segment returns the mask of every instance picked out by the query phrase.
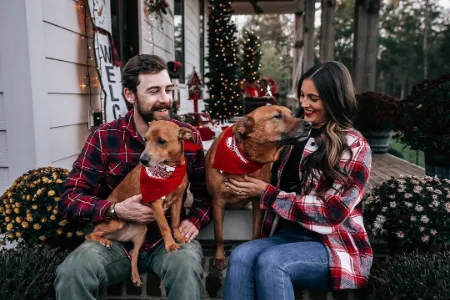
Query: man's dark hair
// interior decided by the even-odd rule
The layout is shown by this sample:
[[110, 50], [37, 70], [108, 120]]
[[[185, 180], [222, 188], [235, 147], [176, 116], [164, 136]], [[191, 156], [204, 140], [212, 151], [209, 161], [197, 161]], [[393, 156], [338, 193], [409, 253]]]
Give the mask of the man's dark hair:
[[122, 74], [122, 82], [123, 88], [127, 88], [134, 93], [138, 92], [137, 91], [137, 87], [139, 84], [139, 74], [155, 74], [167, 69], [166, 62], [160, 57], [156, 55], [144, 54], [139, 54], [129, 59], [123, 69]]

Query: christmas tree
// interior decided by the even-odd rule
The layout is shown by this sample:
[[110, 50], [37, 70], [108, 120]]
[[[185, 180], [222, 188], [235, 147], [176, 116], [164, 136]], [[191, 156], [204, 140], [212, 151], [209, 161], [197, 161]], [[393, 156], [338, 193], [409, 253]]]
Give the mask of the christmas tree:
[[260, 79], [261, 75], [260, 71], [261, 65], [260, 63], [262, 54], [261, 52], [259, 38], [252, 32], [244, 31], [243, 44], [243, 52], [241, 61], [241, 65], [242, 79], [246, 81], [247, 83], [252, 84], [256, 82]]
[[209, 10], [208, 31], [208, 40], [209, 54], [207, 58], [209, 71], [205, 76], [209, 79], [207, 83], [209, 91], [210, 98], [205, 101], [208, 103], [208, 111], [212, 118], [219, 120], [226, 120], [240, 114], [242, 110], [242, 102], [240, 98], [239, 71], [238, 54], [237, 56], [238, 46], [236, 34], [237, 32], [236, 26], [231, 18], [234, 11], [231, 6], [231, 2], [220, 0], [210, 0]]

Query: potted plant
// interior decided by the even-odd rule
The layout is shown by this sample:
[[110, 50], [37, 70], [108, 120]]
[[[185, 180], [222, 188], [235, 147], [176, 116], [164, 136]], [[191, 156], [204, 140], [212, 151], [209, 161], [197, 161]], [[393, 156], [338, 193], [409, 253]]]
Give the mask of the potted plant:
[[359, 111], [354, 123], [355, 127], [364, 135], [371, 147], [373, 153], [386, 153], [389, 146], [389, 141], [393, 130], [397, 129], [398, 122], [403, 110], [403, 102], [397, 98], [390, 96], [374, 92], [367, 92], [356, 95], [359, 107]]
[[400, 125], [401, 131], [394, 136], [398, 140], [409, 145], [412, 149], [424, 151], [425, 157], [425, 164], [426, 174], [430, 176], [438, 176], [444, 178], [450, 178], [450, 73], [432, 81], [425, 81], [413, 87], [411, 94], [405, 99], [405, 110], [404, 115], [400, 121]]
[[391, 254], [418, 250], [425, 251], [439, 251], [447, 246], [450, 240], [450, 180], [427, 176], [422, 177], [407, 175], [396, 178], [392, 178], [383, 182], [372, 190], [364, 199], [364, 220], [369, 233], [386, 241]]
[[50, 167], [32, 169], [15, 180], [10, 188], [8, 188], [0, 198], [0, 230], [4, 235], [4, 239], [11, 241], [17, 241], [21, 244], [26, 244], [32, 246], [45, 243], [63, 247], [68, 248], [75, 241], [82, 242], [84, 234], [79, 223], [69, 222], [59, 214], [57, 205], [64, 182], [69, 170], [65, 169]]

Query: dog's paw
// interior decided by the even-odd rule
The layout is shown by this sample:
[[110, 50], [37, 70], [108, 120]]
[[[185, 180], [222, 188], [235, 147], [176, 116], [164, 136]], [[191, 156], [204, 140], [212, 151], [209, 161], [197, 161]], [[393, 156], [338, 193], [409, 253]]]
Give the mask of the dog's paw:
[[102, 238], [99, 240], [100, 244], [101, 244], [106, 247], [106, 248], [111, 249], [112, 245], [112, 242], [111, 241], [107, 239]]
[[143, 285], [140, 276], [134, 277], [136, 276], [132, 276], [132, 281], [133, 285], [137, 287], [141, 287]]
[[175, 243], [174, 244], [168, 245], [166, 247], [167, 252], [174, 252], [182, 248], [181, 247], [179, 244]]
[[226, 267], [226, 262], [225, 257], [221, 258], [217, 258], [217, 256], [214, 260], [214, 267], [219, 270], [224, 270]]

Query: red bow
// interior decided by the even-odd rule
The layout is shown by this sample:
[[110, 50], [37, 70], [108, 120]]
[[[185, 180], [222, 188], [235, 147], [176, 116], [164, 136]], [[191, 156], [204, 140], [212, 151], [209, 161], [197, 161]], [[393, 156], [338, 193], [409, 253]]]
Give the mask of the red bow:
[[182, 165], [176, 167], [165, 165], [159, 165], [152, 167], [141, 167], [140, 180], [141, 193], [143, 198], [142, 203], [149, 203], [168, 195], [176, 189], [182, 182], [186, 174], [186, 162]]
[[244, 154], [239, 148], [236, 141], [235, 137], [233, 133], [234, 126], [226, 129], [221, 139], [218, 143], [212, 167], [226, 173], [233, 174], [250, 174], [262, 168], [266, 164], [253, 161]]

